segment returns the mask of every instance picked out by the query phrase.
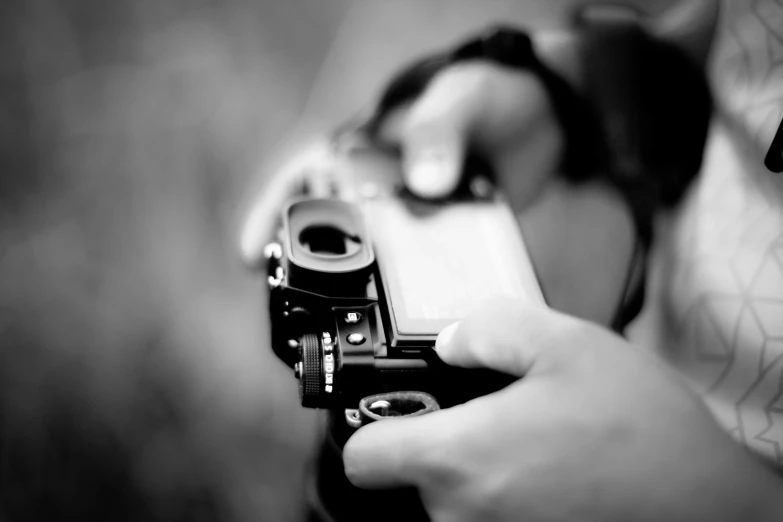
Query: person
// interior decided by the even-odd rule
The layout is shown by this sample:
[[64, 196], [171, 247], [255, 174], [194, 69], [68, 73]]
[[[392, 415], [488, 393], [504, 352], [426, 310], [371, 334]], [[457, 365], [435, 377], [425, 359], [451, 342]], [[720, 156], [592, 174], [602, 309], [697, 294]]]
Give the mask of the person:
[[[500, 369], [524, 378], [504, 390], [449, 409], [414, 418], [388, 420], [363, 427], [345, 444], [344, 471], [354, 485], [370, 490], [415, 485], [431, 520], [779, 520], [783, 515], [783, 321], [783, 180], [765, 171], [762, 160], [783, 113], [783, 6], [774, 0], [723, 2], [717, 18], [718, 1], [681, 3], [650, 27], [707, 65], [714, 106], [699, 176], [672, 208], [655, 208], [646, 299], [641, 316], [626, 329], [627, 340], [608, 330], [629, 263], [638, 237], [633, 211], [616, 188], [602, 181], [574, 185], [556, 175], [565, 146], [564, 132], [539, 77], [479, 61], [449, 66], [437, 72], [420, 95], [388, 115], [378, 135], [401, 149], [407, 188], [423, 197], [444, 197], [457, 185], [467, 147], [476, 145], [491, 158], [505, 191], [509, 192], [551, 308], [541, 309], [514, 302], [495, 303], [440, 332], [435, 350], [448, 365]], [[573, 51], [582, 42], [534, 35], [540, 55], [564, 78], [579, 90], [584, 72]], [[242, 252], [249, 264], [256, 264], [282, 190], [269, 192], [250, 214], [243, 233]]]

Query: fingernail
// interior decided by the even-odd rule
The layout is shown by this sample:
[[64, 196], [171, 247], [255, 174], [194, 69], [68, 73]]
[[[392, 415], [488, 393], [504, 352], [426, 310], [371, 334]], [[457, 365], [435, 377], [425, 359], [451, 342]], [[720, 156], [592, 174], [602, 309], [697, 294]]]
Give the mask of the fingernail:
[[458, 177], [457, 164], [446, 152], [432, 151], [420, 152], [409, 161], [408, 187], [414, 193], [422, 197], [438, 198], [448, 195], [455, 187]]
[[448, 347], [455, 332], [460, 323], [456, 322], [448, 326], [443, 329], [438, 336], [436, 341], [435, 350], [438, 351]]

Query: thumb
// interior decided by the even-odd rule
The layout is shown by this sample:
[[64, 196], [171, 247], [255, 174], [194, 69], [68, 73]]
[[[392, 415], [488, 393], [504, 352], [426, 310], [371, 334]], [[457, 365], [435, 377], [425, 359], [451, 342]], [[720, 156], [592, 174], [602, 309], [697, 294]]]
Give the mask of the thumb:
[[449, 365], [470, 368], [487, 368], [520, 377], [534, 372], [543, 373], [562, 368], [571, 362], [577, 354], [586, 354], [594, 345], [603, 343], [611, 338], [611, 334], [587, 322], [538, 305], [509, 299], [494, 301], [468, 317], [443, 329], [437, 338], [436, 349], [439, 357]]
[[[524, 159], [533, 159], [528, 149], [531, 128], [542, 118], [551, 118], [545, 90], [534, 75], [501, 67], [484, 61], [472, 61], [452, 65], [436, 75], [419, 98], [408, 109], [404, 108], [393, 117], [387, 126], [386, 139], [401, 144], [403, 155], [403, 169], [408, 188], [417, 195], [429, 198], [439, 198], [447, 196], [456, 189], [461, 179], [466, 151], [469, 145], [497, 161], [502, 150], [528, 151]], [[516, 166], [521, 157], [514, 157]], [[516, 173], [516, 167], [506, 170]], [[553, 149], [548, 144], [543, 150]]]
[[448, 462], [441, 454], [465, 427], [471, 425], [466, 419], [469, 409], [467, 404], [410, 418], [392, 418], [364, 426], [349, 439], [344, 448], [343, 457], [346, 476], [355, 486], [366, 489], [374, 489], [421, 485], [437, 474]]
[[[592, 346], [602, 343], [612, 335], [581, 320], [555, 312], [540, 306], [509, 300], [497, 300], [462, 321], [444, 329], [439, 336], [436, 348], [440, 357], [448, 364], [465, 367], [484, 367], [518, 376], [552, 372], [566, 367], [576, 359], [575, 354], [589, 354]], [[493, 425], [498, 409], [498, 400], [508, 400], [510, 396], [499, 392], [477, 398], [464, 404], [416, 417], [384, 420], [362, 427], [347, 442], [343, 454], [346, 475], [355, 486], [368, 489], [428, 484], [448, 476], [449, 467], [459, 455], [460, 445], [475, 426]], [[522, 406], [514, 399], [517, 408]]]
[[469, 134], [480, 116], [485, 94], [485, 67], [473, 65], [457, 66], [446, 69], [435, 77], [424, 92], [412, 105], [400, 120], [398, 141], [402, 144], [404, 176], [407, 186], [416, 195], [427, 198], [442, 198], [454, 191], [460, 182]]

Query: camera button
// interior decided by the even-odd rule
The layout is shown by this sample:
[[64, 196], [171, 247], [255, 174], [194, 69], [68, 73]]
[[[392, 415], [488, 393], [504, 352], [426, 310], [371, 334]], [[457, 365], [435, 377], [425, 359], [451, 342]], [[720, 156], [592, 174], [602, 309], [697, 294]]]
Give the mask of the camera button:
[[347, 336], [347, 340], [350, 344], [355, 345], [360, 345], [364, 343], [366, 339], [364, 335], [360, 333], [353, 333]]
[[345, 322], [349, 324], [356, 324], [360, 322], [362, 318], [362, 314], [361, 314], [357, 312], [348, 312], [345, 317]]

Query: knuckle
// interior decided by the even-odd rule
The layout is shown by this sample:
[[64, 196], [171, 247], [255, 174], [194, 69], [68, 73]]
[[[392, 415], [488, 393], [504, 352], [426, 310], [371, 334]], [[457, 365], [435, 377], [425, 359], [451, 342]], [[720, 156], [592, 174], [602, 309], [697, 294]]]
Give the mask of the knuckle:
[[563, 325], [562, 329], [555, 335], [547, 348], [556, 364], [561, 369], [582, 372], [586, 371], [591, 372], [599, 366], [598, 361], [604, 349], [605, 341], [598, 326], [582, 321], [573, 320]]
[[583, 353], [589, 345], [587, 341], [591, 336], [592, 330], [588, 324], [581, 321], [571, 320], [563, 322], [553, 334], [550, 338], [548, 349], [560, 354], [566, 355], [572, 352]]

